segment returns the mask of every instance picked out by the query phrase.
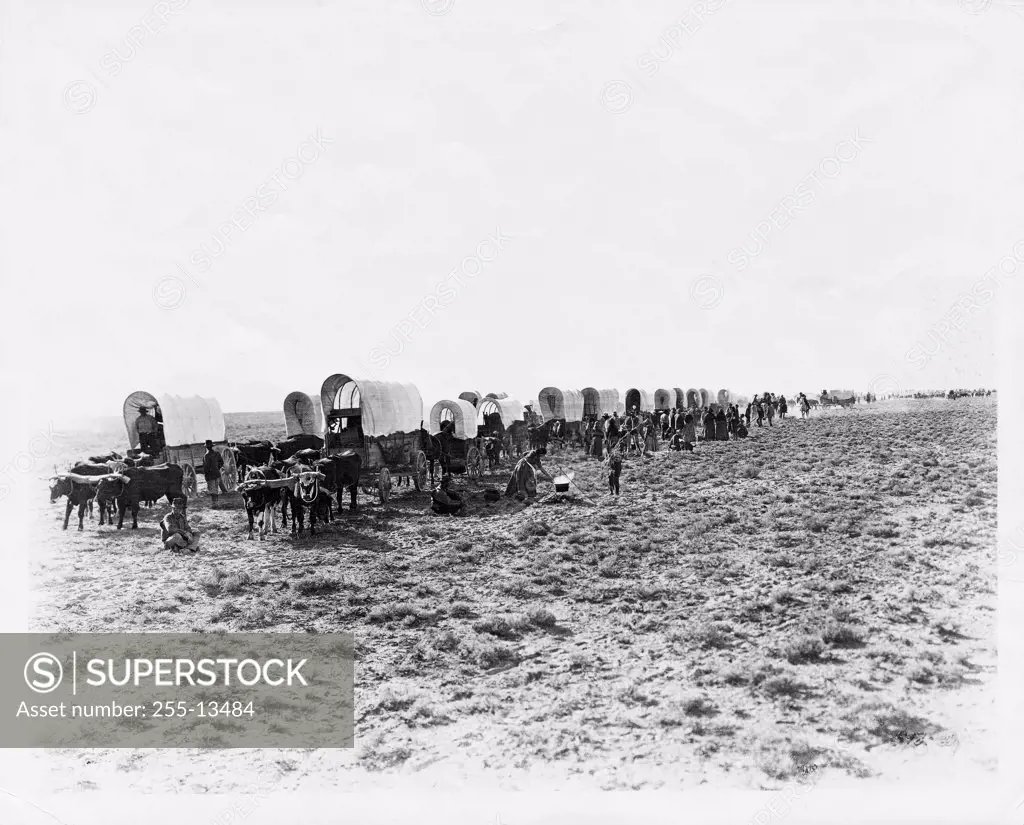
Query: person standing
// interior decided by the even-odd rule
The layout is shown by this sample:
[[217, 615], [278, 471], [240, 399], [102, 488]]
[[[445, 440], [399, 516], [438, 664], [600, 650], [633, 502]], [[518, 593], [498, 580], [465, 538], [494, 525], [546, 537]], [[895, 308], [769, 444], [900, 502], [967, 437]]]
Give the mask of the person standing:
[[595, 420], [593, 428], [590, 455], [600, 460], [604, 459], [604, 421], [608, 417], [606, 413], [603, 419]]
[[155, 455], [158, 451], [156, 447], [156, 435], [158, 427], [158, 423], [155, 418], [148, 415], [148, 407], [141, 407], [135, 423], [137, 432], [139, 437], [139, 445], [142, 451], [148, 455]]
[[709, 407], [709, 409], [704, 413], [702, 421], [704, 429], [704, 438], [705, 442], [710, 441], [714, 441], [716, 437], [715, 432], [715, 418]]
[[223, 459], [219, 453], [214, 450], [212, 440], [206, 440], [205, 445], [207, 451], [203, 458], [203, 473], [206, 481], [207, 491], [212, 496], [212, 505], [216, 505], [221, 488], [220, 478], [221, 471], [224, 465]]

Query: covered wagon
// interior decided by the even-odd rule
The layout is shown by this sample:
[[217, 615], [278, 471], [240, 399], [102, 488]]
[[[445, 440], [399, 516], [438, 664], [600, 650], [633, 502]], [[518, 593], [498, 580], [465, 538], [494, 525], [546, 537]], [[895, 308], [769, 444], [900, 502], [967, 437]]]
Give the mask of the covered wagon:
[[477, 407], [477, 433], [481, 436], [496, 437], [500, 439], [505, 454], [509, 457], [522, 454], [529, 445], [529, 426], [525, 406], [520, 401], [508, 397], [506, 393], [490, 393], [480, 401]]
[[642, 412], [649, 412], [654, 410], [654, 400], [653, 393], [643, 389], [637, 388], [628, 388], [625, 394], [625, 412], [630, 412], [635, 408]]
[[605, 389], [599, 389], [588, 387], [581, 390], [584, 402], [583, 420], [593, 420], [601, 417], [605, 414], [621, 413], [625, 410], [619, 390], [613, 388]]
[[476, 422], [477, 418], [477, 411], [471, 403], [463, 399], [456, 400], [441, 400], [434, 404], [429, 414], [429, 432], [438, 442], [440, 450], [440, 459], [442, 471], [446, 473], [465, 474], [474, 481], [478, 481], [482, 473], [482, 458]]
[[320, 436], [323, 431], [323, 420], [320, 397], [317, 393], [315, 398], [301, 391], [293, 391], [285, 397], [283, 407], [287, 437], [303, 434]]
[[194, 497], [198, 491], [198, 476], [202, 469], [206, 441], [210, 440], [223, 460], [220, 482], [225, 491], [236, 490], [238, 478], [234, 454], [227, 443], [224, 417], [218, 401], [212, 398], [163, 395], [158, 398], [148, 392], [140, 390], [129, 394], [123, 404], [123, 416], [130, 447], [155, 457], [158, 462], [180, 465], [183, 471], [182, 491], [187, 497]]
[[359, 454], [362, 460], [360, 483], [365, 492], [378, 494], [382, 503], [387, 503], [393, 491], [392, 474], [411, 476], [417, 490], [425, 490], [427, 486], [428, 461], [423, 446], [423, 403], [418, 389], [411, 383], [384, 382], [361, 378], [357, 379], [344, 374], [333, 374], [326, 379], [321, 388], [320, 396], [324, 417], [324, 453], [329, 456], [352, 450]]
[[584, 410], [584, 401], [583, 394], [577, 390], [546, 387], [539, 391], [538, 396], [539, 411], [543, 419], [547, 437], [553, 440], [555, 445], [560, 445], [566, 438], [580, 443]]
[[653, 412], [666, 412], [672, 409], [675, 404], [675, 391], [665, 388], [658, 388], [654, 390], [653, 399]]

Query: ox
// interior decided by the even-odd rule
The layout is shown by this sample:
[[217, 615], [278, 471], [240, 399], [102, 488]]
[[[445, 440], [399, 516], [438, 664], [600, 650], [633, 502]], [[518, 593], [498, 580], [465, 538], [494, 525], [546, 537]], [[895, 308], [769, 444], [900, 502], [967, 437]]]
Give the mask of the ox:
[[279, 458], [283, 460], [293, 457], [301, 451], [309, 450], [316, 452], [318, 457], [324, 446], [324, 440], [317, 435], [299, 433], [289, 437], [275, 445]]
[[[269, 514], [272, 533], [277, 533], [277, 506], [286, 492], [283, 488], [255, 487], [242, 487], [241, 492], [248, 519], [248, 540], [253, 538], [255, 514], [259, 511], [259, 534], [261, 542], [265, 539], [267, 518]], [[264, 480], [274, 480], [282, 477], [278, 471], [271, 467], [254, 467], [245, 475], [245, 482]]]
[[246, 478], [248, 468], [268, 466], [278, 458], [279, 449], [268, 441], [251, 441], [246, 443], [232, 445], [231, 449], [235, 457], [239, 477]]
[[97, 501], [103, 506], [111, 499], [116, 504], [119, 515], [117, 529], [122, 529], [126, 512], [130, 507], [132, 515], [132, 529], [138, 529], [138, 515], [141, 501], [156, 501], [165, 496], [170, 504], [176, 496], [185, 498], [182, 489], [183, 471], [180, 466], [171, 464], [148, 467], [129, 467], [123, 470], [119, 479], [105, 479], [100, 482], [96, 494]]
[[310, 513], [310, 536], [315, 535], [315, 527], [318, 515], [325, 524], [333, 520], [331, 492], [338, 493], [338, 511], [341, 512], [341, 493], [347, 488], [350, 493], [350, 510], [356, 510], [359, 475], [361, 467], [361, 457], [353, 451], [348, 450], [338, 455], [307, 463], [297, 462], [288, 467], [286, 476], [296, 478], [295, 489], [287, 492], [292, 514], [292, 534], [302, 534], [304, 526], [304, 512], [307, 507]]
[[[93, 501], [97, 492], [97, 488], [91, 484], [77, 482], [65, 478], [55, 480], [50, 489], [50, 497], [51, 503], [55, 503], [61, 496], [67, 496], [68, 500], [63, 525], [64, 530], [68, 529], [70, 517], [74, 508], [78, 506], [79, 524], [79, 531], [83, 530], [85, 513], [88, 507], [91, 518]], [[102, 476], [111, 473], [110, 468], [106, 464], [78, 463], [68, 471], [81, 476]]]

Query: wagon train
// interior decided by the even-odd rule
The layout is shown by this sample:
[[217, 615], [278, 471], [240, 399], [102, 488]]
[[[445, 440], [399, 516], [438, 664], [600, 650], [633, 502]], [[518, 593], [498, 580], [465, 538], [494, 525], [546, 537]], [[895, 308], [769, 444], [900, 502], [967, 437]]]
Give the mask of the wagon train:
[[430, 434], [438, 441], [442, 472], [449, 474], [464, 474], [473, 481], [479, 481], [482, 473], [482, 456], [476, 424], [477, 410], [466, 399], [438, 401], [431, 409], [429, 418]]
[[333, 374], [326, 379], [321, 388], [320, 397], [324, 418], [324, 453], [329, 457], [351, 449], [361, 456], [360, 485], [365, 493], [378, 495], [382, 503], [387, 503], [393, 491], [393, 475], [411, 477], [417, 490], [427, 490], [428, 459], [424, 448], [423, 405], [419, 390], [411, 383], [383, 382], [370, 379], [356, 379], [344, 374]]
[[198, 491], [198, 476], [196, 468], [202, 469], [205, 441], [210, 440], [224, 461], [220, 482], [225, 491], [236, 490], [238, 478], [234, 454], [227, 443], [224, 417], [217, 399], [196, 396], [186, 397], [163, 395], [158, 399], [150, 393], [140, 390], [132, 393], [124, 400], [123, 415], [131, 450], [139, 450], [156, 458], [158, 462], [179, 465], [183, 470], [182, 491], [187, 497], [194, 497]]

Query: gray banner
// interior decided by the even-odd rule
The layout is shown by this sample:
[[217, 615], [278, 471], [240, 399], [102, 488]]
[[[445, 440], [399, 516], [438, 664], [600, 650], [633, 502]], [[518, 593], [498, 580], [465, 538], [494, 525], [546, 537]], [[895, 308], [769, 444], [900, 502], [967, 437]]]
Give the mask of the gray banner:
[[353, 747], [353, 640], [351, 634], [152, 634], [0, 634], [0, 747], [248, 748], [253, 747]]

